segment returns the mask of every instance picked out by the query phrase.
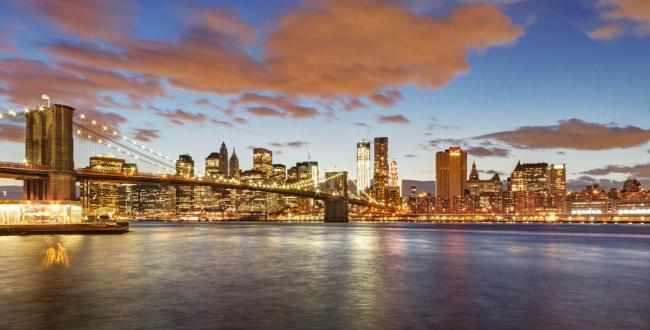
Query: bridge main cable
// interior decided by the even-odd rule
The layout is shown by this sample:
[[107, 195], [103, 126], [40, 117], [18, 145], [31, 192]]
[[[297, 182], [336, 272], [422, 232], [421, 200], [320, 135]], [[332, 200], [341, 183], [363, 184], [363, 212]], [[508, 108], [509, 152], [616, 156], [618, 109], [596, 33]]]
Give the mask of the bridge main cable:
[[104, 139], [121, 148], [139, 156], [143, 159], [154, 163], [151, 165], [155, 165], [167, 168], [168, 169], [176, 169], [173, 165], [143, 152], [137, 147], [132, 147], [128, 145], [118, 141], [112, 135], [93, 129], [90, 127], [76, 121], [73, 121], [73, 125], [84, 130]]

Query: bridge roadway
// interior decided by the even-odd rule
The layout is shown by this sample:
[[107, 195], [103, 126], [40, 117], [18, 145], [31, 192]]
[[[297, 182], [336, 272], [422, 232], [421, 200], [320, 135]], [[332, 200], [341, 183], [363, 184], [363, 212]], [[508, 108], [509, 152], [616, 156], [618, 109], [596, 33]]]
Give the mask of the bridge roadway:
[[[289, 188], [271, 184], [245, 184], [231, 180], [222, 180], [207, 178], [191, 178], [172, 175], [160, 175], [141, 173], [134, 175], [128, 175], [120, 173], [108, 173], [95, 171], [87, 169], [76, 169], [73, 174], [77, 181], [94, 181], [124, 183], [141, 184], [159, 184], [177, 186], [207, 186], [216, 188], [242, 190], [265, 192], [284, 195], [324, 200], [340, 199], [344, 197], [327, 193], [307, 190]], [[5, 178], [21, 180], [28, 179], [44, 179], [51, 174], [60, 173], [60, 171], [54, 171], [47, 168], [18, 163], [0, 162], [0, 178]], [[350, 198], [346, 198], [347, 203], [362, 206], [369, 206], [373, 204], [369, 201], [357, 198]]]

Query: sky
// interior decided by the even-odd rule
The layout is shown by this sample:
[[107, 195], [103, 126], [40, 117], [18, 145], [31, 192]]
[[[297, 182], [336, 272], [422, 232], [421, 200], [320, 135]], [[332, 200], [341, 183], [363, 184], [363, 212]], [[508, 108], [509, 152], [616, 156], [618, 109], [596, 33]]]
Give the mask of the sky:
[[[434, 152], [460, 144], [485, 177], [497, 172], [507, 178], [518, 161], [565, 163], [572, 188], [593, 183], [616, 185], [631, 176], [650, 182], [650, 0], [230, 0], [163, 2], [158, 1], [8, 0], [0, 2], [0, 113], [40, 105], [43, 92], [56, 103], [66, 104], [170, 157], [189, 152], [201, 172], [203, 159], [223, 142], [236, 149], [243, 169], [251, 167], [253, 147], [266, 147], [274, 152], [274, 162], [289, 165], [309, 159], [319, 161], [322, 170], [348, 170], [353, 179], [356, 141], [388, 135], [390, 157], [398, 162], [401, 179], [434, 180]], [[22, 123], [0, 119], [0, 160], [23, 161], [24, 153]], [[110, 151], [86, 142], [76, 144], [76, 167], [86, 166], [90, 155]]]

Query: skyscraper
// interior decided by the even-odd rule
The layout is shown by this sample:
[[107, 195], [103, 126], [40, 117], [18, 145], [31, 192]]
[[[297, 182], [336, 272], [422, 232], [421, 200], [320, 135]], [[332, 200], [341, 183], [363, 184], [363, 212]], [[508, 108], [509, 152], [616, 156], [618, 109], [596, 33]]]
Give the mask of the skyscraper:
[[392, 187], [399, 187], [398, 165], [395, 159], [390, 163], [390, 167], [389, 186]]
[[233, 147], [233, 152], [230, 158], [229, 165], [229, 173], [230, 177], [237, 178], [239, 178], [240, 174], [239, 160], [236, 154], [236, 151]]
[[467, 153], [459, 147], [450, 147], [449, 149], [436, 153], [436, 193], [438, 198], [448, 203], [449, 208], [453, 211], [457, 205], [456, 200], [463, 197], [466, 185], [467, 175]]
[[382, 202], [386, 201], [388, 188], [388, 176], [389, 172], [388, 157], [388, 137], [378, 137], [374, 139], [374, 176], [373, 189], [374, 197], [377, 201]]
[[551, 165], [549, 170], [550, 172], [550, 191], [552, 198], [552, 203], [555, 208], [561, 213], [565, 213], [567, 209], [566, 206], [566, 197], [567, 193], [566, 180], [566, 165]]
[[360, 194], [366, 191], [370, 188], [371, 180], [371, 166], [370, 159], [371, 149], [370, 142], [365, 139], [357, 143], [356, 164], [356, 181], [357, 193]]
[[399, 182], [398, 167], [397, 163], [394, 159], [390, 164], [389, 176], [388, 199], [389, 204], [395, 207], [400, 206], [401, 202], [401, 190]]
[[228, 177], [230, 176], [229, 172], [228, 155], [228, 150], [226, 146], [225, 142], [222, 142], [219, 153], [219, 173], [224, 177]]
[[253, 153], [253, 169], [262, 173], [266, 179], [270, 178], [272, 174], [273, 169], [272, 160], [272, 151], [262, 148], [254, 148]]

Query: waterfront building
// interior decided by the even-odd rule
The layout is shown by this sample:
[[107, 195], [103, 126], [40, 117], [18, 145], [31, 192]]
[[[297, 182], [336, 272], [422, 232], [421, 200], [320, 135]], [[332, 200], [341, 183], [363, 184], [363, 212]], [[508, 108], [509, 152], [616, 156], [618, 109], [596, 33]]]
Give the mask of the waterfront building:
[[[81, 199], [85, 216], [92, 220], [103, 218], [106, 219], [116, 217], [119, 211], [118, 206], [122, 199], [120, 193], [120, 184], [111, 182], [89, 181], [81, 183]], [[125, 160], [108, 156], [94, 156], [90, 158], [88, 169], [99, 172], [106, 173], [113, 173], [115, 174], [124, 173]]]
[[554, 164], [549, 167], [549, 173], [550, 187], [549, 191], [551, 198], [551, 207], [557, 210], [561, 214], [566, 213], [567, 209], [566, 199], [567, 195], [566, 172], [566, 164], [558, 165]]
[[388, 149], [388, 137], [376, 137], [374, 140], [374, 162], [373, 185], [373, 197], [379, 202], [384, 202], [387, 200], [389, 179]]
[[503, 208], [502, 184], [499, 175], [495, 173], [491, 179], [483, 180], [480, 179], [478, 170], [475, 162], [474, 161], [466, 186], [467, 191], [472, 202], [470, 208], [477, 213], [492, 213], [501, 212]]
[[356, 156], [356, 190], [359, 195], [363, 192], [367, 192], [371, 185], [371, 146], [369, 141], [365, 139], [357, 143]]
[[262, 148], [253, 148], [253, 170], [257, 171], [263, 174], [264, 178], [267, 179], [271, 177], [273, 170], [273, 166], [272, 151]]
[[464, 199], [465, 189], [467, 177], [467, 153], [459, 147], [453, 147], [436, 153], [436, 198], [442, 209], [448, 212], [455, 212], [462, 207], [458, 201]]
[[550, 195], [550, 189], [549, 166], [547, 163], [532, 163], [524, 164], [518, 162], [510, 177], [510, 190], [513, 194], [514, 204], [514, 212], [517, 214], [527, 214], [531, 215], [545, 213], [550, 207], [549, 199]]
[[570, 194], [568, 198], [569, 212], [572, 215], [576, 215], [591, 216], [609, 214], [613, 212], [613, 206], [612, 201], [609, 197], [608, 193], [597, 184], [587, 186], [580, 192]]
[[567, 209], [566, 202], [566, 166], [543, 163], [537, 163], [523, 164], [519, 161], [510, 178], [509, 189], [513, 193], [514, 205], [514, 212], [520, 214], [534, 214], [565, 213]]

